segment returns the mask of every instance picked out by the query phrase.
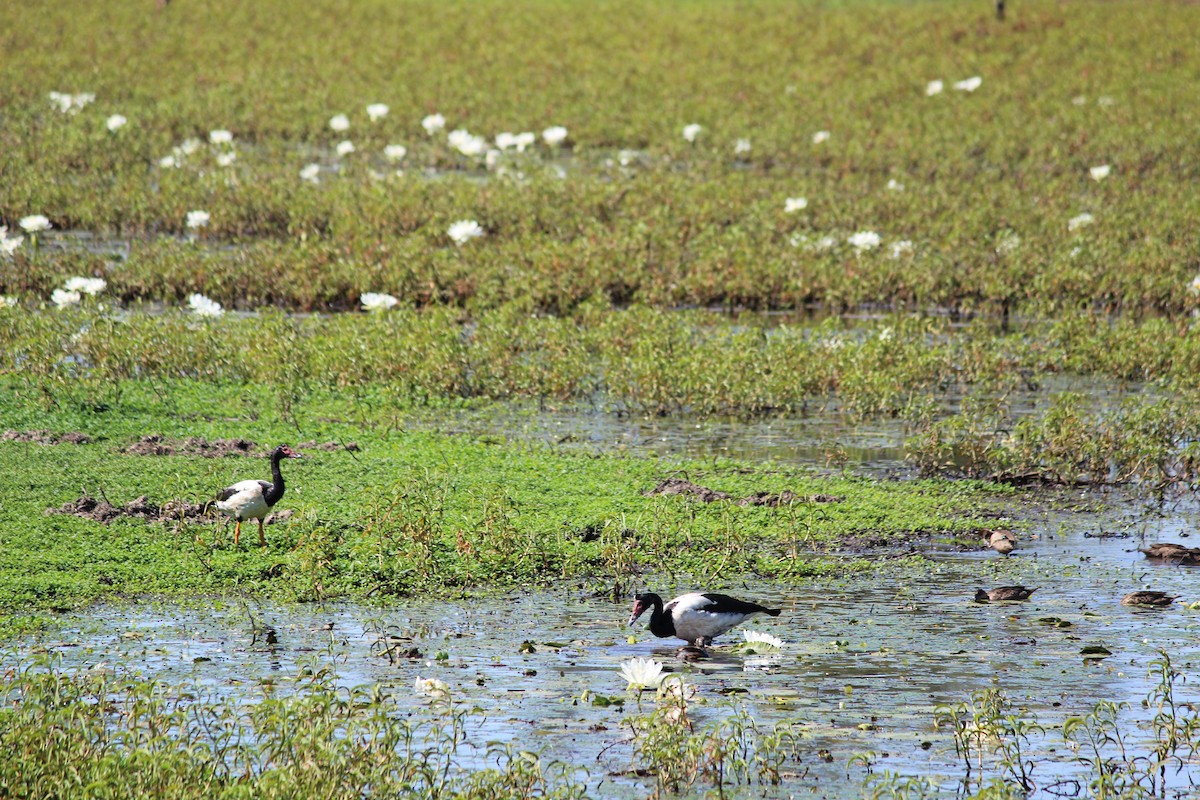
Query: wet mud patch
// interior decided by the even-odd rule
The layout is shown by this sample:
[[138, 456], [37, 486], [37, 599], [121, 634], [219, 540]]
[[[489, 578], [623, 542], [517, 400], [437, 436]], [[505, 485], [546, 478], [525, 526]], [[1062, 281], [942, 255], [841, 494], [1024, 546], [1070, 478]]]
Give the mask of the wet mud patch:
[[71, 515], [107, 524], [115, 519], [124, 518], [138, 518], [152, 522], [160, 522], [187, 519], [199, 520], [205, 516], [205, 506], [178, 499], [170, 500], [160, 506], [149, 500], [144, 494], [120, 506], [115, 506], [105, 498], [98, 498], [85, 494], [76, 500], [69, 502], [58, 508], [47, 508], [45, 513]]
[[[138, 497], [120, 506], [114, 505], [106, 498], [97, 498], [86, 494], [75, 500], [69, 502], [58, 508], [47, 508], [44, 514], [51, 515], [60, 514], [80, 517], [107, 525], [114, 520], [124, 518], [133, 518], [152, 523], [167, 523], [185, 520], [198, 523], [225, 522], [227, 518], [208, 504], [199, 504], [180, 499], [172, 499], [159, 506], [144, 495]], [[282, 522], [292, 517], [295, 512], [291, 509], [284, 509], [268, 515], [263, 522], [267, 525]]]
[[154, 456], [185, 455], [198, 456], [210, 458], [264, 455], [257, 443], [243, 439], [223, 439], [211, 441], [198, 437], [192, 437], [182, 440], [170, 440], [160, 434], [144, 436], [136, 442], [122, 449], [122, 453], [133, 455]]
[[733, 500], [739, 506], [760, 506], [777, 507], [795, 504], [815, 504], [843, 502], [844, 498], [840, 496], [821, 494], [807, 495], [799, 494], [786, 490], [780, 493], [756, 492], [736, 500], [729, 493], [696, 484], [684, 479], [669, 478], [662, 481], [652, 489], [642, 494], [646, 496], [682, 496], [693, 497], [707, 504], [720, 500]]
[[23, 431], [7, 430], [0, 434], [0, 441], [26, 443], [33, 443], [45, 446], [63, 444], [74, 444], [78, 445], [87, 444], [91, 441], [89, 436], [80, 432], [68, 432], [57, 434], [47, 430], [35, 430]]

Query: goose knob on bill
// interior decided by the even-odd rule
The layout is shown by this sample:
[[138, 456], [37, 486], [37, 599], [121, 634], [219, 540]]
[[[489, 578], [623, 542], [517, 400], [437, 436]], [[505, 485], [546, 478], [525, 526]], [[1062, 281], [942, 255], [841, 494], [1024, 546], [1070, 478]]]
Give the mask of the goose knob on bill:
[[263, 527], [263, 520], [283, 497], [286, 488], [279, 464], [285, 458], [297, 459], [304, 457], [286, 445], [280, 445], [271, 454], [272, 481], [250, 480], [241, 481], [221, 490], [216, 497], [214, 504], [216, 508], [236, 521], [234, 545], [238, 544], [242, 522], [251, 519], [258, 519], [260, 546], [266, 545]]
[[771, 616], [779, 616], [782, 609], [771, 609], [757, 603], [735, 599], [726, 595], [714, 593], [688, 593], [675, 598], [664, 604], [661, 597], [654, 593], [645, 593], [636, 596], [629, 622], [631, 626], [646, 610], [653, 609], [649, 624], [650, 631], [657, 637], [664, 638], [674, 636], [698, 647], [709, 645], [715, 637], [744, 621], [749, 616], [756, 613], [764, 613]]

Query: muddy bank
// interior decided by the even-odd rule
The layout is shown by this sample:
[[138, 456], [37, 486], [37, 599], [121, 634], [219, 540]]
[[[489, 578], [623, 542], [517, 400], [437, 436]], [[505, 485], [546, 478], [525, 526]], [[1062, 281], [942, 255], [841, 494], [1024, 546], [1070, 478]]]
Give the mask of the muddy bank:
[[[160, 506], [143, 495], [120, 506], [115, 506], [106, 498], [98, 498], [85, 494], [76, 500], [69, 502], [58, 508], [46, 508], [45, 514], [60, 514], [76, 516], [104, 524], [120, 518], [134, 518], [158, 523], [187, 520], [198, 522], [222, 521], [227, 519], [208, 504], [198, 504], [179, 499], [171, 499]], [[264, 524], [270, 524], [288, 519], [294, 514], [290, 508], [269, 514]]]
[[684, 479], [670, 478], [662, 481], [652, 489], [643, 493], [643, 496], [672, 495], [693, 497], [705, 503], [709, 503], [721, 500], [730, 500], [741, 506], [760, 506], [777, 507], [795, 504], [814, 504], [843, 502], [843, 497], [825, 494], [803, 495], [786, 490], [780, 493], [756, 492], [736, 500], [729, 493], [696, 484]]
[[[270, 448], [264, 447], [253, 441], [240, 438], [209, 440], [199, 437], [191, 437], [181, 440], [172, 440], [157, 434], [145, 436], [120, 451], [126, 455], [161, 456], [181, 455], [214, 458], [252, 456], [250, 457], [264, 457], [269, 455]], [[359, 446], [353, 442], [342, 444], [334, 442], [318, 443], [314, 441], [306, 441], [295, 446], [299, 450], [315, 450], [329, 452], [344, 450], [355, 452], [359, 450]]]
[[0, 441], [10, 442], [33, 443], [45, 446], [61, 444], [73, 444], [80, 445], [89, 443], [91, 440], [89, 436], [80, 432], [68, 432], [57, 434], [47, 430], [37, 430], [23, 431], [7, 430], [0, 434]]

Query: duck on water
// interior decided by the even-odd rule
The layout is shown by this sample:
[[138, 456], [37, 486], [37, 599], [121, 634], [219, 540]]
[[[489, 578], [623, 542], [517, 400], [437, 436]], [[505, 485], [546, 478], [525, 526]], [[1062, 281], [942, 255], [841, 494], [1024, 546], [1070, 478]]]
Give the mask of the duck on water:
[[644, 593], [636, 596], [629, 622], [630, 626], [647, 610], [653, 609], [649, 624], [650, 632], [659, 638], [676, 637], [699, 647], [711, 644], [714, 638], [742, 622], [749, 616], [756, 613], [764, 613], [771, 616], [779, 616], [782, 609], [771, 609], [757, 603], [737, 599], [723, 594], [713, 593], [688, 593], [675, 598], [664, 604], [661, 597], [654, 593]]

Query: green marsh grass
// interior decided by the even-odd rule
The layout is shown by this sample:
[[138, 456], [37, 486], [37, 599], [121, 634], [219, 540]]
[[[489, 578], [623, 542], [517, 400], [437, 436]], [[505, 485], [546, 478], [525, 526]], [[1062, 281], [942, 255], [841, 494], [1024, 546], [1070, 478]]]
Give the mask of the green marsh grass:
[[[330, 391], [304, 397], [287, 419], [278, 412], [274, 387], [205, 384], [188, 381], [144, 381], [125, 384], [111, 404], [66, 404], [44, 411], [22, 401], [0, 403], [0, 428], [24, 430], [64, 426], [93, 438], [85, 445], [0, 444], [0, 479], [7, 500], [0, 513], [5, 545], [0, 556], [0, 608], [10, 615], [75, 607], [100, 598], [125, 595], [247, 594], [304, 601], [335, 597], [386, 598], [424, 591], [514, 586], [571, 579], [605, 592], [632, 586], [643, 572], [660, 570], [707, 579], [749, 572], [803, 580], [806, 575], [866, 567], [868, 562], [808, 559], [806, 552], [836, 547], [847, 537], [896, 540], [970, 533], [983, 524], [974, 515], [1003, 494], [975, 483], [881, 482], [849, 476], [824, 477], [805, 469], [717, 460], [692, 461], [558, 451], [553, 447], [472, 437], [406, 432], [386, 398], [366, 393], [352, 399]], [[172, 439], [240, 436], [263, 444], [310, 439], [358, 443], [359, 452], [308, 451], [309, 459], [285, 464], [289, 491], [281, 506], [297, 512], [287, 523], [268, 526], [268, 547], [233, 547], [230, 528], [188, 520], [157, 523], [126, 517], [104, 524], [77, 516], [45, 514], [88, 493], [120, 506], [144, 494], [157, 506], [177, 498], [200, 504], [234, 480], [267, 477], [264, 459], [131, 455], [120, 451], [150, 432]], [[646, 495], [660, 480], [678, 473], [739, 498], [761, 491], [801, 495], [791, 507], [739, 506], [731, 501], [703, 504], [684, 497]], [[814, 505], [803, 499], [818, 494], [844, 498]], [[27, 624], [23, 617], [9, 616], [11, 627]]]
[[[249, 9], [229, 2], [177, 5], [62, 3], [43, 10], [42, 25], [25, 26], [19, 8], [0, 10], [0, 29], [14, 31], [0, 59], [0, 220], [12, 229], [23, 214], [45, 213], [59, 231], [81, 231], [129, 242], [128, 259], [50, 246], [20, 249], [0, 273], [0, 291], [33, 303], [71, 273], [103, 274], [119, 299], [176, 303], [195, 290], [235, 308], [352, 309], [363, 291], [390, 291], [408, 302], [485, 309], [519, 298], [559, 313], [597, 295], [615, 303], [845, 309], [868, 304], [893, 308], [1048, 313], [1080, 309], [1176, 314], [1197, 307], [1186, 287], [1197, 272], [1196, 111], [1191, 89], [1200, 64], [1195, 6], [1168, 2], [1141, 3], [1134, 14], [1114, 4], [1025, 2], [1000, 24], [983, 3], [850, 4], [683, 2], [650, 7], [622, 0], [570, 6], [554, 1], [311, 3], [300, 9], [271, 0]], [[568, 146], [505, 154], [496, 170], [447, 146], [446, 131], [461, 126], [484, 136], [567, 125]], [[97, 100], [74, 114], [62, 114], [47, 101], [49, 91], [94, 92]], [[450, 222], [477, 218], [487, 237], [455, 248], [445, 234]], [[237, 161], [222, 168], [206, 135], [217, 128], [233, 131]], [[862, 229], [881, 233], [882, 247], [858, 254], [845, 240]], [[157, 161], [189, 137], [202, 142], [176, 169]], [[212, 214], [195, 243], [183, 241], [188, 210]], [[428, 136], [419, 121], [434, 110], [446, 114], [447, 130]], [[405, 160], [390, 164], [381, 153], [389, 142], [408, 146]], [[389, 116], [371, 123], [363, 109], [380, 100], [392, 107]], [[975, 93], [955, 91], [950, 84], [973, 74], [984, 79]], [[705, 127], [695, 144], [684, 141], [680, 129], [693, 121]], [[323, 167], [318, 185], [298, 177], [309, 162]], [[352, 127], [339, 134], [327, 122], [336, 113], [347, 113]], [[1087, 211], [1095, 224], [1069, 232], [1067, 221]], [[114, 112], [130, 121], [114, 134], [103, 123]], [[805, 211], [787, 214], [784, 200], [808, 197]], [[338, 158], [332, 148], [348, 137], [358, 152]], [[893, 259], [892, 244], [913, 241], [914, 253]], [[926, 82], [944, 79], [947, 91], [927, 98]], [[1088, 169], [1110, 164], [1110, 177], [1093, 181]], [[752, 141], [749, 154], [733, 153], [738, 138]], [[810, 246], [825, 235], [838, 243], [830, 250]], [[832, 132], [822, 145], [811, 142], [816, 130]]]

